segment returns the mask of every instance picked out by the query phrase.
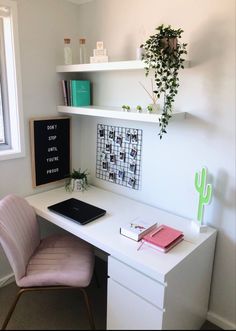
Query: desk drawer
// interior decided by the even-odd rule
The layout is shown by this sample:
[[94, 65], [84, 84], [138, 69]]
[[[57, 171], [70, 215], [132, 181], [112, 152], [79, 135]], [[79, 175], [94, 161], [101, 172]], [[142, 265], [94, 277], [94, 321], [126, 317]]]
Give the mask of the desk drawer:
[[150, 278], [144, 274], [134, 269], [114, 258], [110, 256], [108, 258], [108, 275], [117, 282], [142, 297], [149, 302], [156, 306], [160, 308], [164, 308], [164, 300], [165, 286], [158, 282]]
[[162, 330], [163, 317], [164, 313], [153, 305], [127, 289], [110, 278], [108, 281], [108, 287], [107, 310], [107, 330]]

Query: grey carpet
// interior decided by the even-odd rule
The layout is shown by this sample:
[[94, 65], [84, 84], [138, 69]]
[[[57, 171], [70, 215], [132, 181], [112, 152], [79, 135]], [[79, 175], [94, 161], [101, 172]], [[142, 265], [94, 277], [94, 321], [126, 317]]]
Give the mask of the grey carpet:
[[[82, 294], [79, 290], [55, 290], [51, 291], [29, 292], [23, 294], [20, 299], [9, 323], [6, 329], [13, 330], [85, 330], [90, 329], [86, 310]], [[88, 289], [88, 293], [91, 303], [94, 315], [96, 330], [105, 330], [106, 326], [106, 280], [107, 276], [106, 263], [96, 258], [96, 272], [99, 282], [99, 288], [94, 277]], [[3, 319], [6, 315], [9, 308], [14, 299], [18, 289], [14, 282], [0, 289], [0, 325], [2, 325]]]
[[[10, 330], [89, 330], [89, 324], [83, 298], [79, 290], [56, 290], [54, 291], [30, 292], [23, 294], [7, 327]], [[106, 306], [107, 284], [107, 263], [97, 257], [95, 266], [99, 284], [99, 288], [94, 278], [88, 289], [88, 293], [90, 298], [94, 315], [96, 328], [98, 330], [106, 330]], [[0, 288], [0, 325], [2, 325], [3, 320], [10, 306], [13, 301], [18, 289], [14, 282], [4, 287]], [[201, 330], [221, 330], [208, 322], [202, 326]]]

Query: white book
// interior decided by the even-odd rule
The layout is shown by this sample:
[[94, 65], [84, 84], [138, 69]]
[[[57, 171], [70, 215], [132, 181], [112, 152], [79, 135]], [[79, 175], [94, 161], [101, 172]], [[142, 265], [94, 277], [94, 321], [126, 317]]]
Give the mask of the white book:
[[120, 234], [121, 234], [127, 237], [136, 241], [138, 241], [142, 239], [142, 237], [150, 231], [157, 226], [157, 222], [153, 220], [146, 220], [138, 217], [120, 227]]

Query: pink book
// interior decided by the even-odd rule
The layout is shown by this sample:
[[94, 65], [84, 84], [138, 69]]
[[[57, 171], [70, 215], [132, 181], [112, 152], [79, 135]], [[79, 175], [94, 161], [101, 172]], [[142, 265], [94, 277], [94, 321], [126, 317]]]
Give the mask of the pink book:
[[176, 241], [179, 242], [179, 240], [177, 239], [183, 238], [183, 232], [168, 226], [164, 225], [160, 225], [159, 227], [151, 231], [143, 237], [143, 240], [147, 242], [162, 248], [166, 248]]
[[178, 238], [169, 245], [164, 248], [160, 247], [149, 242], [143, 240], [142, 239], [141, 244], [138, 248], [138, 250], [141, 248], [144, 243], [148, 246], [152, 248], [161, 252], [166, 253], [179, 243], [183, 240], [183, 237], [179, 236], [181, 237]]

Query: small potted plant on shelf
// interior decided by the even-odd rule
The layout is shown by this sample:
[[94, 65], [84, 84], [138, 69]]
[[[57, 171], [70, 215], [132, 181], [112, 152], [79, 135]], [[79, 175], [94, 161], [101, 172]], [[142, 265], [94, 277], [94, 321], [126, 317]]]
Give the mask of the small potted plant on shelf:
[[156, 28], [157, 32], [156, 34], [150, 36], [145, 43], [140, 46], [144, 51], [142, 58], [145, 64], [145, 75], [148, 76], [152, 68], [154, 72], [155, 87], [153, 91], [156, 95], [158, 99], [162, 96], [164, 97], [164, 104], [161, 116], [159, 120], [160, 131], [159, 134], [161, 140], [164, 133], [167, 133], [166, 128], [172, 115], [173, 105], [176, 96], [178, 92], [179, 82], [179, 70], [184, 67], [184, 55], [187, 54], [186, 48], [187, 44], [185, 43], [181, 44], [179, 41], [183, 32], [183, 29], [175, 29], [170, 26], [172, 25], [165, 26], [162, 24]]
[[65, 186], [66, 190], [71, 192], [74, 191], [82, 191], [86, 189], [88, 185], [88, 178], [89, 172], [88, 174], [87, 169], [83, 171], [79, 168], [79, 170], [77, 170], [73, 169], [69, 176], [66, 180]]
[[141, 111], [142, 113], [142, 107], [139, 105], [136, 106], [136, 111], [140, 113]]
[[147, 109], [148, 113], [152, 113], [153, 111], [153, 106], [151, 104], [147, 106]]
[[124, 111], [129, 111], [130, 110], [130, 106], [128, 105], [122, 105], [123, 112]]

